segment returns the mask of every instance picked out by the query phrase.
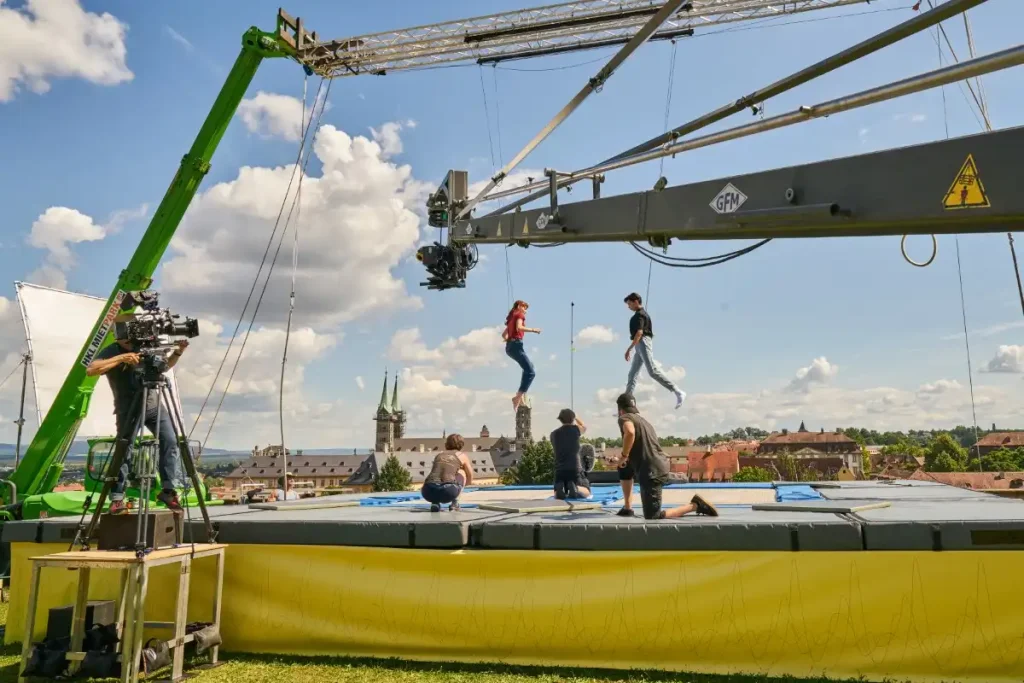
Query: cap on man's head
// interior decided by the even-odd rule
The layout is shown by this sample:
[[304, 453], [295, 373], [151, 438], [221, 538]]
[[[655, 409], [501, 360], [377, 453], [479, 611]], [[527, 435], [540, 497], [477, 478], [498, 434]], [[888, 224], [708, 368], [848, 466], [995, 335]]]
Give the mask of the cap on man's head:
[[561, 423], [566, 424], [570, 424], [574, 421], [576, 417], [574, 411], [566, 408], [561, 410], [558, 415], [558, 419]]
[[624, 302], [628, 303], [629, 302], [635, 302], [641, 305], [642, 301], [641, 297], [637, 292], [633, 292], [624, 297]]
[[625, 411], [636, 411], [637, 408], [634, 396], [630, 393], [623, 393], [617, 397], [616, 402], [618, 409]]

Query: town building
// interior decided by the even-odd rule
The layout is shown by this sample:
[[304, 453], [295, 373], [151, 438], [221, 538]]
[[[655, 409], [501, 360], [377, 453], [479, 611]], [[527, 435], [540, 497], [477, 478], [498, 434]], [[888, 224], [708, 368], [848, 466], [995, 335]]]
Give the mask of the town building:
[[[293, 454], [277, 445], [254, 449], [251, 457], [225, 477], [225, 489], [231, 491], [258, 486], [276, 489], [278, 480], [287, 470], [296, 484], [306, 483], [319, 490], [341, 489], [362, 492], [371, 490], [379, 472], [388, 458], [393, 454], [411, 476], [413, 485], [421, 485], [429, 473], [436, 454], [444, 450], [446, 437], [407, 437], [404, 432], [408, 414], [400, 406], [397, 374], [389, 397], [386, 373], [381, 397], [373, 418], [375, 422], [375, 445], [371, 452], [354, 450], [351, 454], [305, 455], [300, 450]], [[476, 436], [463, 435], [465, 442], [464, 451], [470, 458], [474, 471], [474, 485], [495, 485], [504, 471], [517, 463], [523, 448], [532, 441], [532, 408], [525, 402], [517, 411], [515, 419], [516, 432], [514, 437], [492, 436], [485, 424]]]
[[780, 432], [773, 433], [761, 441], [753, 460], [757, 461], [765, 458], [776, 459], [783, 453], [789, 454], [799, 462], [800, 467], [816, 470], [820, 474], [824, 476], [833, 474], [844, 466], [860, 478], [862, 470], [861, 459], [862, 453], [858, 443], [838, 429], [832, 432], [826, 432], [823, 428], [818, 432], [810, 432], [802, 421], [799, 428], [795, 433], [785, 429]]
[[993, 432], [983, 437], [977, 442], [976, 446], [981, 455], [985, 455], [997, 450], [1003, 449], [1014, 450], [1018, 448], [1024, 448], [1024, 432]]

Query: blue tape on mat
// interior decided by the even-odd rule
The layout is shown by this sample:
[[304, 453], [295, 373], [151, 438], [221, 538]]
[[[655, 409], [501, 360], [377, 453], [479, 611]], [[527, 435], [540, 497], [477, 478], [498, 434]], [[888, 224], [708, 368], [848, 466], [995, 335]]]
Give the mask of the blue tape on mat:
[[818, 500], [823, 500], [824, 498], [820, 493], [808, 485], [802, 484], [796, 484], [794, 485], [780, 485], [776, 487], [776, 502], [792, 502]]

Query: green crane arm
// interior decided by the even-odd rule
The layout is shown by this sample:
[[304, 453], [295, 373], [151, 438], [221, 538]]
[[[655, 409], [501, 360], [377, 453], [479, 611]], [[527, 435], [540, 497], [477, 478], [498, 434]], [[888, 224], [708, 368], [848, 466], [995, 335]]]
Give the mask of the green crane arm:
[[280, 39], [281, 32], [280, 18], [277, 32], [270, 34], [253, 27], [244, 33], [241, 51], [189, 152], [183, 157], [180, 166], [128, 265], [120, 274], [101, 316], [97, 321], [18, 467], [12, 475], [3, 494], [6, 502], [12, 502], [12, 492], [19, 498], [51, 491], [62, 473], [66, 455], [87, 412], [97, 378], [86, 376], [86, 367], [99, 349], [106, 345], [114, 317], [126, 292], [149, 287], [152, 276], [204, 177], [210, 169], [210, 161], [236, 110], [263, 59], [267, 57], [290, 57], [295, 54], [288, 42]]

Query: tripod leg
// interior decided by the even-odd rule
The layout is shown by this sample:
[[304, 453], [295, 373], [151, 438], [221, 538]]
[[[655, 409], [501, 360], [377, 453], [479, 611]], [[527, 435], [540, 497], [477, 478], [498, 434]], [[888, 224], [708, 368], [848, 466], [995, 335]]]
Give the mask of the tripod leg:
[[[148, 519], [153, 471], [152, 448], [141, 447], [138, 451], [138, 459], [136, 463], [137, 475], [139, 482], [139, 510], [137, 516], [136, 541], [135, 549], [137, 553], [143, 553], [147, 546]], [[142, 390], [142, 402], [141, 421], [145, 426], [148, 404], [148, 397], [153, 389], [148, 384], [144, 384]], [[155, 428], [154, 433], [157, 453], [159, 451], [159, 430]], [[157, 404], [156, 423], [159, 426], [159, 400]]]
[[[106, 499], [117, 480], [123, 463], [143, 426], [143, 419], [131, 424], [131, 429], [118, 434], [114, 451], [104, 475], [104, 483], [87, 528], [80, 522], [75, 538], [69, 549], [73, 549], [76, 545], [81, 545], [84, 549], [88, 549], [99, 523]], [[127, 415], [135, 414], [138, 407], [138, 402], [143, 398], [137, 393]], [[88, 511], [87, 506], [82, 512], [82, 520]], [[145, 405], [143, 402], [143, 418]]]
[[215, 533], [203, 497], [201, 493], [202, 489], [191, 454], [183, 424], [181, 418], [173, 408], [174, 405], [168, 384], [164, 382], [161, 395], [163, 400], [166, 404], [170, 414], [182, 463], [192, 484], [203, 519], [208, 543], [215, 542]]

